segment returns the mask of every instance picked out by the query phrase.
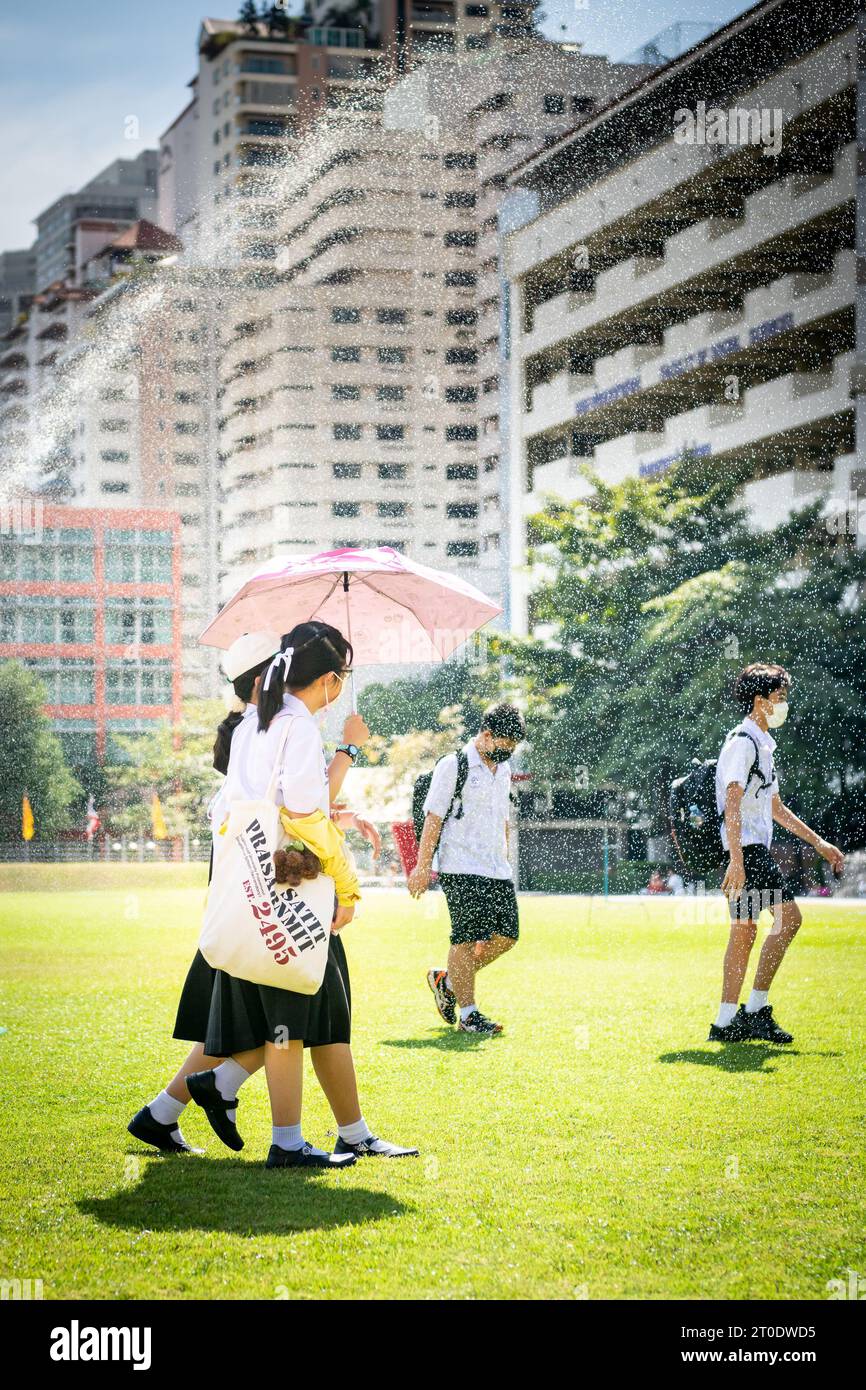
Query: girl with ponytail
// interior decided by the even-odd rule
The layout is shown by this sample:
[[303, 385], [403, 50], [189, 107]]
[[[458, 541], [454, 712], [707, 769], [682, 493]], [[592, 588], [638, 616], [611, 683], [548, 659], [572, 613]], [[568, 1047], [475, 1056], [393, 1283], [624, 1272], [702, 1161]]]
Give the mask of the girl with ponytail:
[[[234, 1150], [244, 1146], [235, 1124], [238, 1088], [264, 1059], [274, 1125], [268, 1167], [343, 1166], [364, 1155], [394, 1157], [418, 1154], [375, 1137], [361, 1113], [350, 1043], [351, 999], [348, 965], [339, 933], [352, 919], [359, 892], [354, 870], [343, 852], [343, 836], [330, 811], [360, 746], [370, 737], [361, 715], [349, 714], [344, 725], [342, 742], [328, 765], [315, 716], [339, 699], [351, 665], [352, 648], [338, 629], [321, 621], [300, 623], [269, 649], [274, 655], [250, 668], [235, 684], [236, 695], [249, 702], [231, 731], [226, 782], [212, 813], [215, 834], [221, 824], [224, 801], [261, 798], [270, 780], [286, 719], [291, 718], [276, 789], [283, 825], [297, 847], [275, 855], [277, 880], [291, 882], [323, 869], [334, 877], [337, 900], [331, 930], [328, 961], [322, 987], [314, 996], [261, 986], [213, 970], [200, 958], [212, 981], [206, 1025], [201, 1026], [203, 973], [192, 982], [195, 962], [181, 1002], [175, 1036], [204, 1036], [201, 1065], [209, 1070], [184, 1072], [179, 1089], [203, 1107], [216, 1134]], [[314, 1069], [337, 1121], [339, 1136], [333, 1155], [304, 1143], [300, 1123], [304, 1048], [309, 1048]], [[347, 811], [337, 819], [354, 824], [369, 839], [376, 832]], [[185, 996], [198, 1031], [182, 1032]], [[217, 1057], [228, 1059], [215, 1067]]]

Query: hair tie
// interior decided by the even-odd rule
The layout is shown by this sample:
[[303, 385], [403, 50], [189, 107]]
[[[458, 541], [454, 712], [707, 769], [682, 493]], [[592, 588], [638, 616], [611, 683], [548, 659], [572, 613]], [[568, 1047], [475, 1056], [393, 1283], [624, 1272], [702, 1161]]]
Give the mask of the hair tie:
[[294, 647], [288, 647], [276, 654], [267, 671], [263, 685], [263, 690], [265, 693], [269, 689], [272, 675], [281, 664], [283, 665], [283, 679], [284, 685], [287, 680], [294, 651]]

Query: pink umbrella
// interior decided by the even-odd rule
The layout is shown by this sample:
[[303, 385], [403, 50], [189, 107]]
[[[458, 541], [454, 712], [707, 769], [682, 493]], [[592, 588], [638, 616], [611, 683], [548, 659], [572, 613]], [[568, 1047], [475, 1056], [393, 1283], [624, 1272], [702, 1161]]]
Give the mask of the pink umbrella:
[[227, 603], [201, 635], [202, 643], [226, 649], [240, 634], [263, 628], [285, 633], [299, 621], [318, 619], [337, 625], [352, 644], [357, 664], [436, 662], [444, 660], [479, 629], [502, 612], [502, 608], [457, 576], [416, 563], [389, 546], [365, 549], [349, 548], [327, 551], [305, 558], [277, 557], [256, 571]]

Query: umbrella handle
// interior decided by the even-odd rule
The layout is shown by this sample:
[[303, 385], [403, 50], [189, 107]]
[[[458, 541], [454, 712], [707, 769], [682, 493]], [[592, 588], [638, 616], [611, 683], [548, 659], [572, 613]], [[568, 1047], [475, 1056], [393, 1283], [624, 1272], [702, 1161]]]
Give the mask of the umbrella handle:
[[357, 697], [354, 669], [349, 672], [350, 680], [351, 704], [353, 714], [358, 712]]
[[[346, 625], [347, 629], [346, 636], [351, 645], [351, 625], [349, 599], [349, 572], [344, 570], [342, 579], [346, 608]], [[357, 695], [354, 672], [353, 668], [350, 672], [350, 683], [352, 712], [357, 714]]]

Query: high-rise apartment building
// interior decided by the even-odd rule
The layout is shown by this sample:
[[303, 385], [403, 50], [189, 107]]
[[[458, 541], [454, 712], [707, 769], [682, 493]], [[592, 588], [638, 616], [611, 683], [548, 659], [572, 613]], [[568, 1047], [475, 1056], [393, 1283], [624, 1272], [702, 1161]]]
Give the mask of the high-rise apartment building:
[[158, 151], [146, 149], [133, 159], [117, 159], [75, 193], [64, 194], [36, 217], [37, 234], [35, 242], [37, 288], [42, 289], [53, 283], [78, 284], [81, 267], [98, 249], [139, 218], [154, 219], [156, 215]]
[[592, 492], [581, 470], [588, 463], [604, 481], [656, 477], [683, 453], [697, 454], [742, 478], [746, 512], [756, 527], [773, 527], [794, 509], [822, 497], [836, 510], [865, 487], [862, 429], [863, 372], [856, 370], [856, 347], [864, 343], [862, 276], [866, 219], [857, 217], [858, 172], [863, 166], [862, 108], [858, 146], [858, 40], [854, 0], [833, 0], [808, 12], [791, 0], [765, 0], [516, 169], [510, 180], [512, 231], [505, 239], [505, 264], [510, 283], [510, 459], [514, 601], [511, 624], [520, 630], [526, 622], [525, 517], [538, 510], [546, 493], [572, 498]]

